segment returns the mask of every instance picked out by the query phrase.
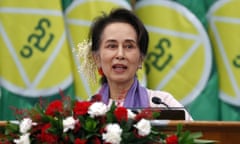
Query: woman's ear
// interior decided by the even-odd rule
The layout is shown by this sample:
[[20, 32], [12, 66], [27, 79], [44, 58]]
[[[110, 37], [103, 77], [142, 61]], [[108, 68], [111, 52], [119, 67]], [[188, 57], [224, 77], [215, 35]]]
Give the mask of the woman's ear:
[[144, 63], [145, 56], [141, 55], [139, 60], [139, 64], [138, 68], [141, 69], [142, 67], [143, 61]]
[[98, 68], [101, 67], [100, 58], [100, 56], [98, 52], [94, 52], [96, 53], [93, 53], [93, 57], [96, 64]]
[[146, 56], [142, 55], [140, 57], [140, 63], [142, 64], [144, 61], [145, 57]]

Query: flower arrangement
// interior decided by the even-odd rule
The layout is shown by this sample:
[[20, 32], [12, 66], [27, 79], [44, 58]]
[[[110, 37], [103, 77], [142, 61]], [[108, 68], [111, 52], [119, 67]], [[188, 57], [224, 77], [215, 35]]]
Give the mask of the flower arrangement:
[[160, 114], [158, 110], [154, 111], [147, 109], [142, 110], [137, 113], [123, 107], [116, 107], [114, 103], [109, 107], [100, 101], [101, 97], [100, 95], [95, 95], [91, 101], [83, 101], [73, 100], [69, 97], [62, 94], [62, 99], [53, 101], [46, 105], [41, 101], [36, 106], [29, 110], [21, 111], [18, 123], [12, 122], [8, 122], [4, 130], [3, 138], [0, 138], [0, 143], [7, 144], [15, 143], [18, 144], [28, 144], [32, 143], [37, 144], [57, 144], [70, 143], [77, 144], [149, 144], [187, 144], [194, 143], [195, 139], [201, 136], [199, 133], [192, 133], [185, 131], [183, 133], [181, 126], [178, 127], [177, 131], [171, 134], [166, 134], [160, 131], [158, 128], [151, 125], [151, 120], [157, 118]]

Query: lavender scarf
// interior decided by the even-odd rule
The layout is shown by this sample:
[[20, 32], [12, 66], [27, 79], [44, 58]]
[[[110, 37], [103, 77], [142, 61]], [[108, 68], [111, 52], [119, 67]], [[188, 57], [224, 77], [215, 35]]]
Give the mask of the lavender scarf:
[[[124, 101], [124, 105], [123, 106], [127, 108], [144, 108], [149, 107], [149, 99], [147, 94], [147, 90], [144, 87], [140, 86], [139, 82], [138, 81], [136, 77], [133, 84], [129, 90]], [[105, 83], [100, 90], [99, 94], [102, 96], [102, 101], [106, 104], [108, 104], [109, 98], [110, 98], [109, 93], [109, 87], [107, 83]]]

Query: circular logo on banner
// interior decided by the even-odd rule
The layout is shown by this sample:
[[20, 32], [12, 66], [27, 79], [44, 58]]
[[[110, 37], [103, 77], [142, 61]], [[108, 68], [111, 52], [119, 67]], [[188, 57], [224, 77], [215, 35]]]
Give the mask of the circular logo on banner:
[[[131, 10], [131, 8], [130, 4], [126, 1], [106, 0], [108, 1], [96, 0], [75, 0], [66, 10], [66, 18], [67, 24], [69, 31], [70, 40], [73, 48], [77, 46], [78, 43], [82, 42], [88, 38], [88, 34], [90, 26], [93, 20], [97, 17], [102, 15], [102, 12], [109, 13], [113, 8], [122, 7], [126, 8], [130, 10]], [[86, 96], [86, 95], [91, 96], [96, 93], [96, 92], [100, 85], [98, 84], [90, 85], [88, 81], [85, 77], [83, 73], [79, 72], [76, 69], [75, 77], [76, 75], [75, 83], [77, 88], [76, 90], [77, 95], [81, 97]], [[139, 70], [138, 72], [138, 76], [142, 82], [142, 83], [147, 80], [145, 80], [144, 70]], [[77, 58], [75, 59], [76, 65], [78, 68], [80, 65]]]
[[60, 2], [56, 0], [46, 4], [46, 1], [40, 1], [36, 2], [26, 1], [24, 3], [3, 1], [1, 4], [0, 11], [1, 18], [0, 23], [0, 41], [1, 51], [0, 49], [1, 56], [0, 64], [1, 68], [0, 79], [2, 86], [13, 93], [28, 97], [33, 97], [46, 96], [59, 93], [59, 88], [64, 89], [68, 87], [73, 82], [71, 71], [71, 57], [69, 48], [67, 44], [61, 7]]
[[240, 13], [237, 12], [240, 5], [240, 1], [217, 1], [211, 8], [208, 14], [208, 18], [210, 25], [209, 31], [213, 44], [219, 76], [220, 88], [220, 98], [224, 101], [233, 105], [240, 106], [240, 43], [239, 39], [240, 27]]
[[204, 88], [208, 80], [210, 74], [212, 61], [212, 55], [208, 38], [204, 28], [200, 22], [189, 10], [175, 2], [166, 1], [147, 0], [149, 1], [141, 1], [137, 3], [135, 9], [136, 13], [142, 20], [148, 29], [150, 36], [150, 41], [148, 55], [146, 59], [146, 63], [148, 87], [152, 89], [164, 90], [169, 92], [184, 105], [191, 103], [200, 93]]

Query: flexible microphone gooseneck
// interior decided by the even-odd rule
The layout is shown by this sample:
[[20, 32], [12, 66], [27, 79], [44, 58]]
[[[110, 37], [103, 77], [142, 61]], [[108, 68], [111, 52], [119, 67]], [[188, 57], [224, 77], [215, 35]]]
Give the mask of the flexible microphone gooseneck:
[[166, 103], [162, 102], [162, 100], [158, 97], [154, 97], [156, 96], [152, 97], [152, 102], [155, 104], [160, 105], [161, 104], [167, 107], [167, 109], [171, 109], [170, 108]]

